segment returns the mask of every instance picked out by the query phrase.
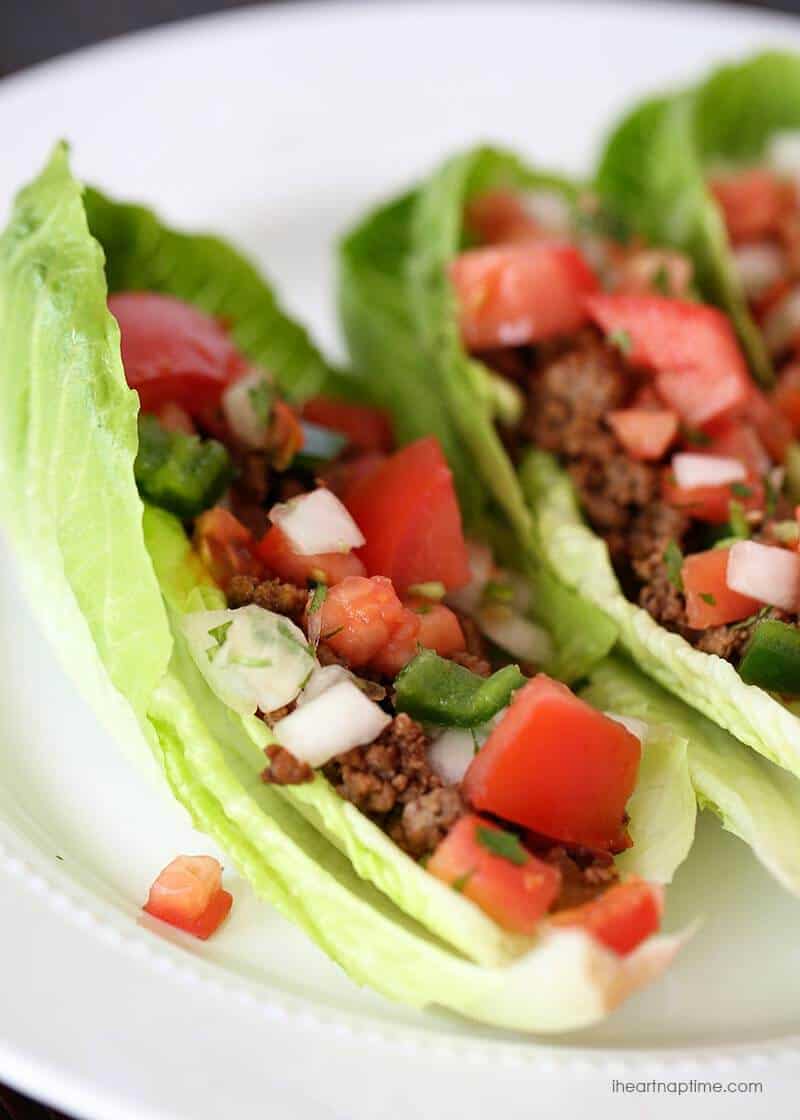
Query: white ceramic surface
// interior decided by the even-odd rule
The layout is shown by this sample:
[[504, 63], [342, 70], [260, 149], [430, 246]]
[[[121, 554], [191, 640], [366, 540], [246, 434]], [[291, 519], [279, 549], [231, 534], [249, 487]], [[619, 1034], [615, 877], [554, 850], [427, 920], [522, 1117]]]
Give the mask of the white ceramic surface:
[[[154, 873], [178, 850], [210, 850], [165, 791], [148, 756], [129, 757], [101, 730], [57, 664], [20, 599], [7, 549], [0, 554], [0, 1076], [90, 1118], [215, 1119], [263, 1112], [279, 1117], [483, 1116], [500, 1101], [507, 1117], [576, 1114], [581, 1099], [601, 1115], [671, 1115], [675, 1097], [623, 1098], [610, 1092], [609, 1079], [628, 1070], [650, 1075], [764, 1079], [764, 1095], [682, 1098], [682, 1108], [715, 1115], [780, 1115], [795, 1079], [800, 1038], [800, 906], [769, 880], [743, 845], [703, 819], [695, 849], [669, 894], [670, 926], [702, 914], [705, 924], [666, 979], [596, 1029], [545, 1043], [399, 1007], [356, 987], [309, 943], [235, 881], [232, 919], [208, 945], [193, 944], [140, 921], [139, 906]], [[690, 78], [712, 62], [767, 44], [800, 43], [800, 22], [717, 7], [554, 3], [280, 5], [207, 19], [129, 38], [46, 65], [0, 85], [0, 207], [39, 166], [56, 137], [71, 139], [77, 172], [119, 196], [151, 202], [174, 224], [226, 233], [259, 259], [293, 309], [334, 353], [340, 352], [332, 301], [332, 249], [336, 237], [365, 205], [391, 193], [453, 148], [487, 138], [514, 145], [538, 162], [577, 171], [587, 166], [604, 127], [628, 100], [652, 86]]]

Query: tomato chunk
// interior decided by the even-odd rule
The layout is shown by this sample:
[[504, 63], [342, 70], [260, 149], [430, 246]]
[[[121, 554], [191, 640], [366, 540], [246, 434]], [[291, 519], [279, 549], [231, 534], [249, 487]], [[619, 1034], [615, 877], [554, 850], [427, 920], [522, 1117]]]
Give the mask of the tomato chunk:
[[725, 524], [730, 518], [730, 503], [735, 500], [741, 504], [745, 510], [762, 508], [764, 501], [764, 487], [760, 480], [749, 477], [745, 483], [738, 484], [708, 485], [692, 487], [681, 487], [677, 485], [671, 472], [667, 469], [662, 478], [662, 495], [666, 503], [684, 511], [692, 518], [712, 524]]
[[411, 610], [404, 608], [402, 618], [392, 631], [387, 642], [371, 659], [370, 664], [374, 670], [389, 677], [394, 677], [418, 654], [421, 644], [420, 638], [421, 618]]
[[467, 347], [476, 350], [541, 342], [559, 335], [574, 332], [586, 322], [585, 296], [598, 288], [598, 280], [575, 246], [555, 241], [543, 240], [527, 243], [468, 250], [456, 258], [450, 266], [450, 277], [457, 295], [461, 333]]
[[794, 435], [790, 419], [783, 414], [773, 396], [769, 397], [754, 385], [751, 389], [751, 395], [747, 405], [746, 412], [764, 448], [775, 463], [783, 463]]
[[706, 551], [686, 556], [681, 569], [681, 574], [686, 600], [688, 625], [694, 629], [701, 629], [741, 620], [755, 613], [761, 605], [758, 601], [728, 588], [726, 578], [729, 549], [713, 549]]
[[354, 553], [334, 553], [302, 555], [295, 552], [285, 534], [277, 525], [272, 525], [257, 545], [257, 553], [269, 571], [279, 578], [302, 588], [310, 582], [323, 582], [331, 586], [349, 577], [366, 575], [364, 565]]
[[528, 240], [542, 236], [542, 232], [535, 220], [527, 213], [520, 195], [510, 190], [497, 189], [477, 196], [468, 204], [465, 217], [466, 228], [483, 244], [494, 244]]
[[510, 707], [468, 768], [462, 786], [466, 798], [476, 809], [490, 812], [553, 839], [605, 850], [614, 848], [622, 839], [625, 807], [636, 783], [641, 751], [639, 740], [619, 723], [607, 717], [575, 696], [566, 686], [540, 674], [516, 693]]
[[663, 909], [663, 888], [635, 877], [624, 882], [614, 885], [596, 898], [580, 906], [564, 910], [554, 915], [550, 920], [554, 926], [582, 928], [598, 941], [619, 955], [627, 955], [648, 937], [659, 930]]
[[752, 168], [730, 175], [712, 178], [709, 186], [721, 208], [730, 238], [735, 243], [762, 239], [778, 233], [785, 217], [792, 212], [796, 199], [795, 190], [792, 184], [765, 168]]
[[176, 402], [194, 417], [217, 404], [225, 387], [247, 370], [248, 364], [217, 320], [185, 302], [165, 294], [139, 291], [112, 294], [108, 301], [109, 309], [118, 322], [121, 334], [121, 355], [128, 385], [138, 391], [143, 411], [155, 411], [167, 402]]
[[208, 856], [177, 856], [159, 875], [150, 889], [148, 899], [143, 908], [149, 914], [203, 940], [207, 939], [220, 925], [231, 909], [233, 897], [221, 887], [221, 866], [217, 860]]
[[360, 668], [371, 662], [387, 645], [399, 627], [408, 622], [410, 616], [416, 619], [400, 602], [390, 580], [380, 576], [370, 577], [349, 577], [329, 589], [320, 610], [320, 638], [354, 668]]
[[362, 404], [352, 403], [322, 396], [318, 396], [305, 401], [301, 411], [302, 418], [346, 436], [351, 447], [363, 452], [389, 452], [394, 444], [391, 419], [385, 411]]
[[440, 580], [448, 590], [455, 590], [469, 582], [470, 572], [460, 513], [451, 475], [437, 439], [426, 437], [398, 451], [348, 489], [344, 496], [344, 502], [366, 538], [366, 544], [358, 551], [368, 573], [389, 577], [402, 595], [410, 585]]
[[425, 648], [433, 650], [443, 657], [448, 657], [466, 648], [464, 633], [457, 616], [450, 608], [440, 603], [433, 603], [420, 598], [413, 598], [408, 601], [407, 606], [418, 615], [420, 624], [418, 638], [419, 644]]
[[757, 478], [767, 472], [770, 468], [769, 456], [754, 427], [749, 423], [738, 420], [723, 420], [709, 428], [711, 439], [707, 447], [698, 449], [713, 455], [737, 459], [745, 465], [749, 474]]
[[777, 384], [771, 396], [771, 401], [777, 411], [789, 424], [791, 428], [791, 434], [795, 436], [800, 435], [800, 363], [791, 363], [782, 370], [778, 378]]
[[557, 868], [538, 859], [524, 848], [516, 837], [477, 815], [468, 815], [460, 819], [437, 848], [427, 864], [427, 871], [457, 889], [479, 906], [502, 927], [514, 932], [530, 935], [557, 896], [561, 886], [561, 875]]
[[746, 365], [729, 322], [720, 310], [691, 302], [661, 297], [595, 294], [586, 300], [589, 315], [607, 334], [624, 340], [624, 349], [630, 362], [654, 373], [656, 387], [663, 400], [691, 426], [700, 428], [716, 417], [730, 415], [741, 411], [749, 399], [751, 384]]
[[250, 575], [258, 577], [262, 574], [263, 566], [256, 553], [256, 542], [250, 531], [230, 512], [220, 507], [215, 507], [202, 513], [195, 523], [194, 546], [205, 567], [218, 585], [225, 591], [234, 575]]
[[676, 412], [646, 408], [629, 408], [608, 412], [607, 420], [613, 431], [624, 448], [633, 458], [641, 460], [658, 460], [665, 454], [677, 434], [679, 421]]

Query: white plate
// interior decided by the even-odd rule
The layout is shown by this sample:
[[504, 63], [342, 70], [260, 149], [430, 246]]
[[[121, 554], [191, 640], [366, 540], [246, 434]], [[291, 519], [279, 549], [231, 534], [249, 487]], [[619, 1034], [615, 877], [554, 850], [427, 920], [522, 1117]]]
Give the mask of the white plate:
[[[671, 925], [703, 913], [706, 923], [667, 978], [597, 1029], [544, 1044], [393, 1005], [355, 985], [237, 881], [234, 915], [220, 934], [205, 947], [141, 927], [138, 908], [154, 873], [178, 850], [209, 850], [168, 796], [147, 757], [131, 759], [103, 734], [57, 665], [18, 597], [11, 560], [4, 555], [0, 570], [0, 1076], [92, 1118], [155, 1117], [212, 1120], [266, 1110], [277, 1116], [398, 1116], [403, 1108], [439, 1117], [485, 1114], [497, 1101], [496, 1070], [502, 1068], [503, 1111], [511, 1118], [574, 1105], [580, 1093], [605, 1087], [594, 1111], [618, 1113], [633, 1100], [609, 1094], [608, 1077], [646, 1064], [688, 1073], [766, 1077], [771, 1110], [791, 1074], [800, 1028], [800, 906], [769, 881], [744, 847], [707, 820], [668, 900]], [[42, 67], [0, 85], [0, 201], [37, 170], [55, 137], [71, 139], [78, 172], [119, 196], [152, 201], [171, 222], [225, 232], [260, 259], [292, 308], [338, 351], [332, 304], [332, 242], [365, 205], [394, 191], [453, 148], [487, 138], [514, 145], [537, 161], [574, 170], [586, 168], [604, 127], [633, 96], [660, 83], [690, 78], [715, 60], [763, 45], [800, 41], [800, 26], [789, 20], [703, 7], [454, 4], [260, 8], [140, 35]], [[704, 1115], [728, 1114], [739, 1100], [754, 1117], [764, 1097], [703, 1099]], [[651, 1098], [648, 1116], [673, 1103]], [[545, 1079], [547, 1069], [570, 1075]]]

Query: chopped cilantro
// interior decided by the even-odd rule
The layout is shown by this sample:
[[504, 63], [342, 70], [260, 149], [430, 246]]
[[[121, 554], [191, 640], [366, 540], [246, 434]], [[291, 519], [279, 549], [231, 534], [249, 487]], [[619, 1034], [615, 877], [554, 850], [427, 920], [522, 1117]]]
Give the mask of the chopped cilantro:
[[775, 512], [779, 495], [779, 489], [775, 487], [770, 472], [764, 476], [765, 498], [765, 512], [767, 516], [772, 516]]
[[667, 571], [667, 576], [669, 580], [677, 590], [682, 591], [683, 587], [681, 572], [684, 557], [681, 550], [678, 545], [674, 540], [670, 540], [665, 549], [663, 556]]
[[259, 422], [266, 425], [269, 420], [273, 395], [271, 387], [264, 377], [257, 384], [248, 389], [247, 396], [253, 411]]
[[772, 607], [766, 606], [761, 608], [758, 612], [730, 626], [730, 630], [736, 630], [748, 627], [770, 616]]
[[521, 866], [529, 862], [530, 856], [515, 835], [503, 830], [497, 830], [479, 826], [476, 831], [477, 842], [493, 854], [517, 866]]
[[314, 652], [308, 642], [300, 641], [292, 632], [285, 620], [281, 619], [277, 625], [277, 630], [286, 641], [300, 648], [304, 652], [314, 656]]
[[325, 582], [321, 581], [315, 585], [308, 610], [308, 614], [312, 615], [318, 612], [321, 608], [326, 598], [328, 589]]
[[733, 482], [730, 486], [731, 493], [735, 495], [738, 498], [747, 498], [751, 497], [753, 493], [752, 488], [741, 482]]
[[483, 600], [488, 603], [507, 603], [513, 600], [514, 593], [513, 589], [509, 584], [498, 581], [489, 580], [485, 586], [483, 593]]
[[630, 354], [633, 348], [633, 343], [629, 332], [623, 328], [616, 328], [609, 333], [608, 338], [608, 342], [612, 345], [617, 347], [626, 356]]
[[687, 442], [694, 446], [708, 446], [711, 442], [711, 437], [706, 433], [698, 429], [688, 428], [684, 430], [684, 437]]
[[408, 595], [429, 599], [433, 601], [439, 601], [444, 598], [446, 591], [445, 585], [440, 581], [429, 581], [427, 582], [410, 585], [407, 590]]
[[208, 631], [209, 637], [214, 638], [215, 644], [206, 651], [209, 661], [213, 660], [226, 640], [227, 634], [234, 621], [229, 620], [213, 628]]
[[430, 614], [433, 609], [431, 603], [421, 603], [416, 605], [412, 608], [414, 612], [420, 615], [425, 615]]
[[652, 285], [654, 289], [664, 295], [669, 295], [671, 291], [669, 273], [665, 265], [661, 264], [656, 271], [652, 278]]
[[703, 601], [712, 606], [716, 606], [716, 599], [712, 593], [699, 593], [699, 596]]
[[337, 635], [339, 633], [345, 628], [341, 625], [321, 635], [321, 640], [326, 641]]
[[469, 881], [475, 872], [475, 868], [472, 868], [456, 878], [451, 885], [453, 889], [462, 894]]
[[711, 547], [715, 550], [719, 550], [728, 549], [738, 542], [741, 538], [734, 536], [726, 536], [716, 541]]
[[246, 656], [238, 656], [230, 660], [232, 664], [247, 668], [264, 668], [272, 666], [273, 662], [267, 658], [262, 658]]
[[737, 539], [748, 539], [750, 535], [750, 526], [746, 518], [744, 508], [740, 502], [732, 499], [729, 504], [729, 523], [733, 537]]

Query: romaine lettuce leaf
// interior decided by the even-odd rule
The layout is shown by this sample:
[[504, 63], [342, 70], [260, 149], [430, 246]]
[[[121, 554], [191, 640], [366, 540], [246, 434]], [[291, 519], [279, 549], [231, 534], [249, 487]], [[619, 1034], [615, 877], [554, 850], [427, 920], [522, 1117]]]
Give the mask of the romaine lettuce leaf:
[[775, 763], [800, 776], [800, 720], [772, 696], [757, 687], [745, 684], [729, 662], [695, 649], [681, 637], [664, 629], [645, 611], [625, 598], [610, 562], [606, 544], [583, 523], [569, 478], [550, 455], [536, 450], [527, 456], [521, 471], [522, 484], [537, 515], [541, 542], [549, 563], [563, 581], [605, 612], [618, 625], [620, 642], [640, 668], [672, 692]]

